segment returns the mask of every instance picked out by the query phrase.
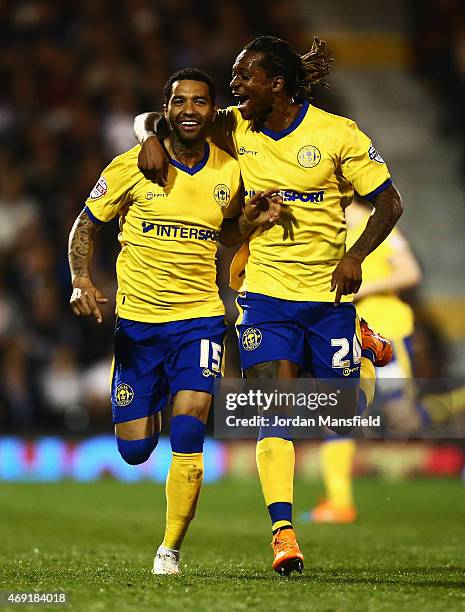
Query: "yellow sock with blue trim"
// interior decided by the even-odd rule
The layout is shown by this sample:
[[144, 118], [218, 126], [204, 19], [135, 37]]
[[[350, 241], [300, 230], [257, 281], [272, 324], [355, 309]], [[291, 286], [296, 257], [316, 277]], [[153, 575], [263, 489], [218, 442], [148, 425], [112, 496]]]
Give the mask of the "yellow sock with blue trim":
[[278, 437], [261, 437], [257, 443], [256, 452], [256, 459], [263, 495], [271, 517], [273, 532], [284, 527], [292, 527], [292, 519], [293, 488], [295, 457], [293, 441]]
[[330, 503], [335, 507], [344, 508], [352, 507], [354, 504], [352, 486], [352, 472], [353, 460], [356, 448], [356, 444], [354, 439], [330, 439], [324, 442], [320, 448], [320, 458], [327, 498]]
[[172, 460], [166, 483], [166, 493], [167, 505], [165, 535], [162, 545], [167, 548], [179, 550], [190, 523], [194, 516], [203, 479], [204, 468], [203, 461], [203, 445], [206, 427], [202, 421], [190, 415], [179, 415], [172, 418], [170, 439], [172, 450]]

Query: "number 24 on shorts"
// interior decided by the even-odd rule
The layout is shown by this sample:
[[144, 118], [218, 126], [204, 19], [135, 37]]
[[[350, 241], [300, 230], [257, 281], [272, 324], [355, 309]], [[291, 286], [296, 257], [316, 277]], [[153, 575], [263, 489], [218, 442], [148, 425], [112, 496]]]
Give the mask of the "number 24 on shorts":
[[[332, 368], [345, 368], [350, 367], [350, 360], [344, 359], [348, 354], [350, 350], [350, 344], [348, 338], [333, 338], [331, 341], [331, 347], [340, 347], [339, 350], [334, 353], [332, 360]], [[354, 333], [352, 345], [353, 355], [353, 364], [359, 364], [361, 360], [361, 345]]]

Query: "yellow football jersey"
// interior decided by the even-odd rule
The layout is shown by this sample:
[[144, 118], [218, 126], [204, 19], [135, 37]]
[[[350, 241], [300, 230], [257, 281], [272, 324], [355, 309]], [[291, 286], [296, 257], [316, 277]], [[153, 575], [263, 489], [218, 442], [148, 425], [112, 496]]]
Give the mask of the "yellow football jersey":
[[[414, 330], [414, 317], [413, 312], [409, 305], [402, 301], [393, 291], [389, 293], [372, 295], [364, 298], [357, 302], [357, 311], [360, 317], [366, 319], [373, 328], [387, 338], [393, 340], [410, 336]], [[378, 281], [390, 277], [392, 269], [391, 258], [405, 245], [405, 240], [395, 227], [390, 235], [362, 262], [362, 287], [364, 282]], [[347, 245], [348, 249], [357, 240], [366, 225], [366, 220], [352, 228], [348, 228], [347, 237]]]
[[216, 240], [224, 217], [233, 217], [241, 210], [240, 193], [241, 184], [239, 166], [232, 157], [214, 145], [206, 142], [204, 157], [195, 167], [191, 168], [171, 159], [167, 185], [162, 188], [146, 179], [136, 166], [140, 145], [117, 157], [106, 167], [86, 202], [86, 211], [96, 223], [106, 222], [119, 215], [121, 251], [117, 261], [118, 290], [117, 295], [117, 315], [139, 322], [155, 323], [224, 314], [224, 307], [219, 297], [216, 282]]
[[[275, 187], [280, 190], [286, 207], [278, 223], [269, 229], [260, 228], [251, 236], [249, 257], [242, 289], [284, 299], [311, 301], [334, 301], [334, 294], [330, 290], [332, 273], [345, 251], [346, 227], [344, 209], [351, 201], [355, 190], [361, 195], [372, 199], [391, 183], [387, 167], [367, 136], [361, 132], [353, 121], [328, 113], [305, 102], [299, 114], [287, 129], [278, 133], [265, 128], [255, 132], [250, 121], [243, 120], [238, 109], [233, 106], [219, 112], [215, 125], [215, 134], [224, 141], [226, 137], [238, 160], [247, 197], [257, 191]], [[343, 300], [350, 301], [352, 296], [344, 296]]]

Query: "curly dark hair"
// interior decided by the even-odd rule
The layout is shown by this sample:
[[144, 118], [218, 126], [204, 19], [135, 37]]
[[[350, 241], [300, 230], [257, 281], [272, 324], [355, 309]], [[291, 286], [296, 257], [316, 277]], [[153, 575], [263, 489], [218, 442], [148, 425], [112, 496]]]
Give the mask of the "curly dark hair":
[[322, 81], [330, 72], [330, 65], [333, 60], [330, 52], [326, 47], [326, 43], [315, 36], [310, 51], [302, 56], [297, 53], [289, 43], [276, 37], [263, 35], [255, 39], [244, 47], [245, 50], [262, 53], [264, 57], [260, 64], [270, 77], [279, 75], [284, 77], [284, 90], [295, 99], [311, 99], [312, 85], [319, 84], [329, 87], [328, 83]]
[[210, 98], [213, 105], [215, 104], [216, 92], [214, 83], [211, 77], [205, 71], [195, 68], [186, 68], [177, 71], [170, 76], [164, 87], [164, 100], [167, 105], [171, 96], [173, 83], [180, 80], [192, 80], [206, 83], [209, 89]]

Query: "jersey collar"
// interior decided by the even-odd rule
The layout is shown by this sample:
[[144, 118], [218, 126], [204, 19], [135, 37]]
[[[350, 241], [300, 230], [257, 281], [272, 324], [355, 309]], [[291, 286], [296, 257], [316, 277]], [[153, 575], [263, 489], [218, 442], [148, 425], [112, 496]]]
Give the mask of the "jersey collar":
[[209, 159], [210, 149], [208, 142], [204, 142], [204, 153], [203, 157], [195, 166], [191, 167], [187, 166], [176, 160], [170, 157], [169, 160], [170, 164], [182, 171], [190, 175], [194, 175], [203, 169]]
[[290, 125], [285, 129], [281, 131], [274, 131], [269, 128], [263, 127], [260, 131], [274, 140], [277, 141], [283, 138], [295, 130], [300, 125], [304, 118], [310, 105], [306, 99], [302, 105], [301, 109]]

